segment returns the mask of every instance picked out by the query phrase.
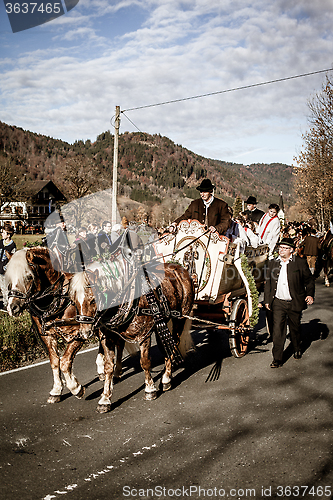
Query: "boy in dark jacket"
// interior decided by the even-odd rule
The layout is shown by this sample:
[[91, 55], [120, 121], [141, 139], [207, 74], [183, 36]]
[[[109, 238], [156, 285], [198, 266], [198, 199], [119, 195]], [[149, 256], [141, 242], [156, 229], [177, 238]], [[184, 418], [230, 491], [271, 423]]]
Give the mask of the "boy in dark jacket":
[[2, 300], [3, 304], [2, 306], [2, 310], [6, 310], [7, 305], [8, 301], [8, 292], [7, 287], [5, 281], [5, 274], [6, 268], [10, 258], [14, 253], [16, 249], [16, 244], [12, 241], [12, 237], [14, 233], [12, 226], [5, 226], [2, 230], [2, 238], [0, 241], [0, 284], [2, 296]]

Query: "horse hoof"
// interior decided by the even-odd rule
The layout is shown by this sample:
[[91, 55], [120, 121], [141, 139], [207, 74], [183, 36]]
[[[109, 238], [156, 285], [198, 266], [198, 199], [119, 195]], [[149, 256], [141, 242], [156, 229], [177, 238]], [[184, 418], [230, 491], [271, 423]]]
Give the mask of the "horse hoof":
[[155, 400], [157, 396], [157, 395], [156, 391], [152, 391], [154, 392], [145, 392], [145, 394], [144, 399], [148, 401]]
[[106, 413], [111, 411], [111, 404], [99, 404], [97, 407], [96, 411], [99, 413]]
[[47, 401], [47, 403], [52, 404], [59, 403], [61, 399], [61, 396], [59, 395], [53, 396], [55, 395], [50, 395]]
[[167, 382], [169, 383], [162, 383], [162, 388], [163, 392], [165, 392], [171, 389], [171, 382]]
[[105, 381], [105, 374], [104, 373], [100, 373], [101, 374], [98, 374], [100, 382], [101, 381]]
[[81, 388], [79, 392], [77, 392], [79, 393], [75, 395], [76, 398], [81, 399], [82, 399], [85, 393], [85, 389], [82, 385]]
[[113, 383], [116, 384], [120, 382], [120, 377], [118, 377], [114, 376], [113, 379]]

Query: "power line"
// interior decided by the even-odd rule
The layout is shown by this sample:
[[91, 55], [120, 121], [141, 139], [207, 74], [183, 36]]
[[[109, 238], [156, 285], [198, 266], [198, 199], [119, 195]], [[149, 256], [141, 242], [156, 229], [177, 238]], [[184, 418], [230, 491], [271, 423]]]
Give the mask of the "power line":
[[135, 124], [125, 113], [124, 111], [120, 112], [123, 113], [123, 114], [132, 125], [140, 132], [142, 132]]
[[[326, 69], [307, 73], [278, 79], [252, 84], [214, 92], [199, 95], [190, 97], [183, 98], [152, 104], [131, 108], [121, 111], [124, 115], [125, 112], [147, 108], [165, 105], [174, 103], [179, 102], [211, 96], [241, 90], [262, 86], [266, 85], [280, 82], [299, 78], [309, 76], [326, 72], [332, 71], [332, 68]], [[129, 119], [128, 117], [125, 118]]]

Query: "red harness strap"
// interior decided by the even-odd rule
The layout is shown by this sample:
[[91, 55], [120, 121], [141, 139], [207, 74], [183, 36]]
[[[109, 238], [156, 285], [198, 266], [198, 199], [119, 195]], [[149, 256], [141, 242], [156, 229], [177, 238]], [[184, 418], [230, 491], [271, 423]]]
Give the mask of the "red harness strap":
[[265, 227], [261, 235], [261, 239], [262, 239], [270, 222], [274, 219], [277, 218], [277, 215], [269, 219], [265, 226]]

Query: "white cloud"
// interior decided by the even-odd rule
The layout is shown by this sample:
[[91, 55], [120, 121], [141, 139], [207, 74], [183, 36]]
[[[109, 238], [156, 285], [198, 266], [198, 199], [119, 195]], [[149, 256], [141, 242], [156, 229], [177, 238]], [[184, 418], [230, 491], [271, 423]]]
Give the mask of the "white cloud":
[[[111, 127], [109, 121], [117, 104], [124, 109], [217, 91], [326, 68], [331, 65], [333, 8], [323, 9], [320, 2], [314, 10], [311, 2], [269, 1], [259, 0], [251, 3], [247, 0], [225, 1], [222, 7], [220, 0], [177, 1], [173, 0], [112, 3], [100, 0], [81, 0], [77, 12], [59, 19], [53, 42], [43, 49], [34, 50], [16, 57], [12, 68], [4, 64], [0, 79], [2, 98], [1, 120], [24, 128], [68, 140], [95, 138], [99, 133]], [[282, 161], [290, 163], [300, 142], [300, 131], [306, 124], [306, 101], [315, 90], [319, 91], [324, 75], [312, 77], [163, 106], [128, 112], [129, 118], [143, 131], [162, 134], [205, 156], [229, 160], [241, 158], [248, 164], [258, 155], [264, 161]], [[119, 37], [106, 37], [108, 17], [120, 13], [125, 26], [127, 10], [137, 6], [147, 15], [143, 25]], [[136, 130], [123, 116], [122, 130]]]

